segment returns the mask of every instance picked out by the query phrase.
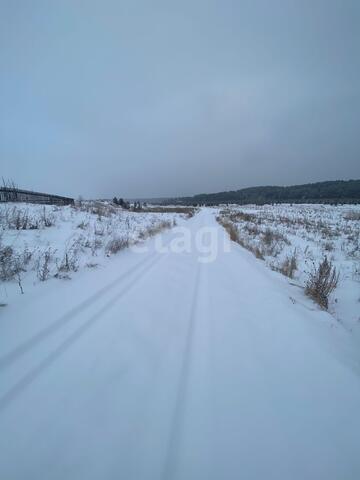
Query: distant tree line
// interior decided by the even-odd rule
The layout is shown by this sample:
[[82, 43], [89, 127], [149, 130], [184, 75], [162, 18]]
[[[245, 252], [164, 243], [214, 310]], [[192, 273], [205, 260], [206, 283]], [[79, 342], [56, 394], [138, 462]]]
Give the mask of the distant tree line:
[[212, 205], [216, 205], [221, 203], [250, 204], [291, 203], [328, 203], [332, 204], [343, 203], [360, 203], [360, 180], [351, 180], [347, 181], [330, 181], [299, 185], [289, 186], [267, 186], [251, 187], [238, 190], [208, 194], [201, 194], [190, 197], [178, 198], [171, 201], [180, 204], [197, 205], [201, 204]]
[[125, 201], [124, 200], [123, 198], [119, 198], [119, 199], [115, 196], [113, 199], [113, 203], [118, 206], [121, 206], [122, 208], [129, 209], [130, 207], [130, 203]]

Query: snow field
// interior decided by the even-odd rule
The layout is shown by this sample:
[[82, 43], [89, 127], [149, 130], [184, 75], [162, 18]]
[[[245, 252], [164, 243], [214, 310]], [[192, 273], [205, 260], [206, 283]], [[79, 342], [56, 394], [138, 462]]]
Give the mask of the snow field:
[[83, 202], [79, 206], [59, 206], [18, 203], [8, 203], [0, 204], [0, 301], [7, 303], [12, 296], [27, 290], [31, 286], [55, 277], [61, 279], [69, 279], [74, 272], [84, 268], [94, 268], [105, 263], [107, 258], [125, 248], [141, 242], [164, 229], [174, 226], [183, 215], [172, 213], [128, 211], [105, 202]]
[[294, 282], [302, 287], [306, 285], [310, 274], [326, 256], [339, 274], [338, 286], [330, 297], [329, 312], [351, 329], [359, 323], [360, 319], [360, 205], [339, 205], [279, 204], [259, 206], [252, 205], [243, 207], [237, 206], [224, 207], [219, 213], [219, 220], [235, 228], [239, 243], [250, 250], [259, 258], [263, 259], [269, 267], [292, 278]]

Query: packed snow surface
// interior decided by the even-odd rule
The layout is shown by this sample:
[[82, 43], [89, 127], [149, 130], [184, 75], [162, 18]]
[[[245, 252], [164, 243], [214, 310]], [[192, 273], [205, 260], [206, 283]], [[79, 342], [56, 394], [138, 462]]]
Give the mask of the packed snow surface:
[[321, 310], [294, 285], [235, 243], [228, 245], [226, 232], [215, 220], [216, 212], [204, 208], [185, 224], [192, 241], [201, 231], [217, 237], [217, 256], [208, 261], [206, 244], [188, 249], [173, 248], [179, 234], [174, 228], [148, 240], [146, 249], [139, 251], [124, 250], [99, 269], [83, 269], [69, 281], [53, 280], [41, 283], [0, 310], [0, 477], [5, 480], [98, 480], [102, 479], [147, 480], [192, 480], [275, 479], [354, 480], [360, 478], [360, 351], [353, 334], [328, 313]]

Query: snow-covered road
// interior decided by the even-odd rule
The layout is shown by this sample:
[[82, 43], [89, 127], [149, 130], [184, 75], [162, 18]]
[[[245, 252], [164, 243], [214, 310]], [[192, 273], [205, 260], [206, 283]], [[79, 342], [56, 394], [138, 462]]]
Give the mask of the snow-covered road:
[[[193, 247], [190, 252], [158, 252], [155, 239], [149, 240], [147, 253], [123, 252], [106, 268], [80, 274], [68, 282], [51, 281], [1, 311], [0, 340], [0, 478], [6, 480], [90, 480], [94, 479], [151, 480], [315, 479], [354, 480], [360, 478], [360, 368], [350, 335], [327, 314], [318, 310], [300, 291], [237, 245], [232, 244], [229, 252], [223, 249], [225, 232], [216, 222], [212, 211], [205, 209], [185, 224], [193, 238], [202, 227], [212, 227], [218, 236], [218, 252], [215, 262], [201, 262], [205, 255]], [[161, 235], [165, 245], [169, 245], [177, 235], [174, 231]]]

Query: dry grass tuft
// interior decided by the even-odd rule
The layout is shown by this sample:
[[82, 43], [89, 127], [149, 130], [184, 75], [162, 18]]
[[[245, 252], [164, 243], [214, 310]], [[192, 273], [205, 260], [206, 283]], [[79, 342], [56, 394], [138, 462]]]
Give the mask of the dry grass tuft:
[[294, 274], [298, 267], [297, 266], [297, 261], [296, 252], [294, 252], [291, 256], [287, 256], [279, 268], [278, 271], [284, 275], [292, 279], [294, 276]]
[[223, 227], [227, 232], [229, 235], [231, 240], [235, 242], [240, 243], [240, 240], [238, 231], [236, 227], [232, 222], [227, 220], [224, 217], [220, 216], [215, 219], [223, 226]]
[[115, 254], [124, 249], [129, 247], [129, 241], [127, 238], [117, 237], [115, 236], [106, 244], [105, 251], [107, 255], [114, 254]]
[[334, 291], [337, 286], [339, 278], [339, 274], [331, 262], [325, 257], [323, 261], [316, 267], [314, 266], [313, 270], [310, 274], [305, 288], [305, 293], [320, 305], [323, 309], [328, 309], [328, 305], [329, 295]]
[[185, 215], [189, 218], [193, 217], [198, 210], [197, 208], [193, 207], [174, 207], [168, 206], [170, 207], [164, 206], [155, 207], [148, 206], [150, 207], [143, 207], [139, 210], [136, 210], [140, 213], [168, 213]]
[[360, 221], [360, 212], [353, 211], [349, 211], [346, 215], [345, 213], [344, 219], [347, 220], [356, 221]]

